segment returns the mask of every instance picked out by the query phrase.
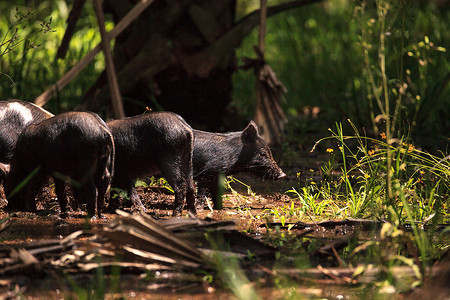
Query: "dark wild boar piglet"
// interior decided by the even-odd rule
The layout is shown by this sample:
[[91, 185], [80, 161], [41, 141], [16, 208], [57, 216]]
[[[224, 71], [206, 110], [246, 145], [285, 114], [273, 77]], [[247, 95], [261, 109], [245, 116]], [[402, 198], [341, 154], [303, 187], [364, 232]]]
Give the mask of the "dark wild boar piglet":
[[51, 113], [29, 102], [18, 100], [9, 100], [5, 101], [0, 101], [0, 185], [9, 172], [9, 165], [18, 137], [24, 128], [31, 124], [35, 124], [54, 116]]
[[[75, 197], [78, 203], [86, 203], [88, 214], [94, 217], [97, 208], [97, 214], [100, 218], [105, 194], [110, 184], [114, 165], [114, 143], [111, 133], [105, 123], [98, 115], [88, 112], [71, 112], [61, 114], [35, 125], [31, 125], [24, 129], [18, 139], [15, 151], [11, 160], [10, 173], [5, 182], [5, 191], [8, 200], [7, 211], [19, 210], [36, 211], [35, 197], [39, 189], [49, 176], [53, 177], [62, 217], [66, 216], [67, 200], [64, 188], [66, 182], [72, 184]], [[24, 188], [17, 190], [15, 189], [23, 183], [27, 183]]]
[[[193, 135], [191, 127], [179, 116], [173, 113], [165, 112], [156, 112], [118, 120], [107, 121], [114, 138], [116, 147], [116, 157], [115, 174], [112, 185], [127, 191], [132, 201], [133, 209], [144, 209], [135, 188], [135, 181], [142, 177], [161, 174], [168, 182], [174, 190], [175, 194], [174, 215], [179, 215], [182, 211], [185, 197], [186, 197], [187, 209], [195, 213], [195, 198], [192, 167]], [[115, 200], [111, 196], [110, 203], [113, 209], [117, 207], [117, 203], [112, 204]]]
[[199, 200], [197, 206], [203, 206], [207, 195], [211, 196], [215, 207], [217, 207], [217, 192], [218, 178], [219, 174], [231, 175], [240, 172], [248, 172], [264, 179], [279, 179], [285, 177], [286, 175], [277, 164], [272, 155], [268, 145], [259, 134], [257, 126], [255, 122], [251, 121], [243, 131], [227, 133], [212, 133], [198, 130], [194, 130], [195, 139], [194, 144], [193, 166], [194, 172], [194, 178], [197, 182]]

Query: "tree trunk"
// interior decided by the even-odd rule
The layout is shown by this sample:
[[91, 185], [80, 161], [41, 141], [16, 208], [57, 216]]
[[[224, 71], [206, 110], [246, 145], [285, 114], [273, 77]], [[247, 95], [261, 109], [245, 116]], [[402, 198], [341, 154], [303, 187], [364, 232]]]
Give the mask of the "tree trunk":
[[[207, 71], [199, 75], [197, 69], [198, 65], [186, 66], [186, 61], [209, 46], [234, 25], [235, 0], [209, 1], [188, 0], [168, 1], [156, 0], [135, 22], [116, 39], [114, 49], [114, 60], [123, 97], [126, 115], [141, 114], [147, 106], [154, 110], [162, 109], [176, 112], [183, 116], [195, 127], [218, 130], [226, 109], [231, 100], [232, 87], [231, 83], [232, 75], [235, 69], [234, 50], [224, 59], [222, 64], [208, 63], [206, 60]], [[84, 109], [97, 110], [104, 108], [108, 95], [105, 74], [102, 74], [85, 96]], [[114, 22], [118, 22], [135, 4], [135, 0], [105, 0], [105, 11], [112, 14]]]
[[[231, 102], [232, 88], [232, 76], [236, 69], [235, 50], [243, 40], [259, 23], [259, 11], [252, 13], [236, 22], [235, 18], [236, 0], [155, 0], [129, 27], [116, 38], [114, 48], [114, 63], [124, 102], [124, 107], [126, 115], [134, 115], [143, 113], [147, 107], [156, 110], [162, 109], [176, 112], [183, 116], [194, 127], [213, 131], [219, 129], [226, 114], [227, 105]], [[87, 93], [82, 104], [82, 109], [98, 111], [106, 110], [106, 117], [111, 116], [107, 105], [109, 96], [105, 74], [102, 74]], [[136, 4], [137, 0], [104, 0], [104, 9], [106, 13], [111, 13], [115, 24]], [[268, 8], [267, 12], [268, 16], [293, 8], [320, 1], [321, 0], [296, 0]]]

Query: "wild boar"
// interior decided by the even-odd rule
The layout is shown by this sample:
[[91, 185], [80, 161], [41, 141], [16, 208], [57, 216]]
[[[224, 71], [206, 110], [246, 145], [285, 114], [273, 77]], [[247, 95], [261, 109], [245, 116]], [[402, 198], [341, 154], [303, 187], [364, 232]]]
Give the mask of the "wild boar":
[[9, 171], [9, 165], [18, 137], [24, 128], [31, 124], [35, 124], [54, 116], [51, 113], [29, 102], [18, 100], [9, 100], [5, 101], [0, 101], [0, 185]]
[[174, 216], [181, 214], [185, 197], [188, 210], [195, 213], [195, 195], [192, 168], [192, 156], [194, 137], [191, 127], [178, 115], [170, 112], [154, 112], [124, 119], [108, 121], [107, 123], [113, 135], [116, 147], [115, 174], [112, 185], [127, 191], [132, 201], [134, 209], [144, 209], [134, 185], [137, 178], [160, 174], [165, 177], [175, 192]]
[[[98, 115], [90, 112], [68, 112], [29, 126], [22, 131], [18, 138], [15, 150], [11, 160], [9, 176], [5, 179], [5, 192], [8, 202], [6, 209], [10, 211], [17, 210], [36, 211], [35, 197], [39, 189], [48, 177], [53, 177], [62, 217], [66, 216], [67, 204], [67, 199], [64, 188], [66, 181], [74, 187], [74, 193], [78, 203], [86, 203], [88, 214], [94, 217], [97, 210], [97, 216], [101, 216], [105, 194], [110, 184], [114, 168], [114, 143], [112, 135], [105, 123]], [[20, 189], [21, 184], [26, 186]]]
[[217, 207], [217, 192], [218, 178], [219, 174], [231, 175], [240, 172], [248, 172], [264, 179], [279, 179], [285, 177], [286, 175], [277, 164], [272, 155], [268, 145], [259, 134], [257, 126], [255, 122], [251, 121], [246, 128], [242, 131], [226, 133], [216, 133], [194, 130], [195, 139], [194, 143], [193, 162], [194, 178], [197, 182], [198, 194], [198, 206], [204, 205], [205, 197], [209, 195], [213, 200], [214, 206]]

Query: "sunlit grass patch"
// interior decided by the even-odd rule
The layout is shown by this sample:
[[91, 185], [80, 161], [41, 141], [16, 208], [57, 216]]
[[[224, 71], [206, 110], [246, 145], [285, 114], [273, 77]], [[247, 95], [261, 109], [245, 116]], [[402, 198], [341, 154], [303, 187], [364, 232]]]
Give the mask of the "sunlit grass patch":
[[[450, 171], [450, 163], [444, 154], [439, 157], [415, 148], [413, 144], [404, 138], [398, 139], [388, 146], [392, 153], [392, 168], [388, 171], [387, 164], [386, 149], [388, 145], [383, 137], [379, 139], [360, 135], [353, 123], [349, 121], [354, 130], [354, 136], [343, 135], [342, 125], [336, 123], [336, 130], [330, 130], [332, 136], [321, 139], [318, 143], [326, 141], [336, 143], [338, 151], [332, 152], [328, 150], [329, 160], [324, 162], [321, 169], [323, 177], [323, 181], [318, 190], [321, 194], [323, 199], [332, 199], [340, 203], [344, 203], [345, 217], [362, 217], [385, 218], [389, 215], [386, 208], [393, 207], [396, 214], [404, 222], [408, 218], [402, 206], [406, 204], [410, 207], [414, 221], [423, 221], [434, 213], [442, 221], [448, 218], [448, 209], [444, 204], [448, 199], [447, 191], [449, 187]], [[388, 172], [392, 175], [393, 198], [389, 200], [386, 193]], [[405, 202], [400, 199], [403, 194]]]

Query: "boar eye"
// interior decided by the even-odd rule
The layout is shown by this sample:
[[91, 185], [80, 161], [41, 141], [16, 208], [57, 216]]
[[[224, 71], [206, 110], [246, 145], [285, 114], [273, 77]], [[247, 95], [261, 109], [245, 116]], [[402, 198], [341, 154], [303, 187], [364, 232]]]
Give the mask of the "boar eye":
[[260, 156], [264, 157], [268, 157], [268, 154], [264, 151], [260, 151], [259, 154]]

